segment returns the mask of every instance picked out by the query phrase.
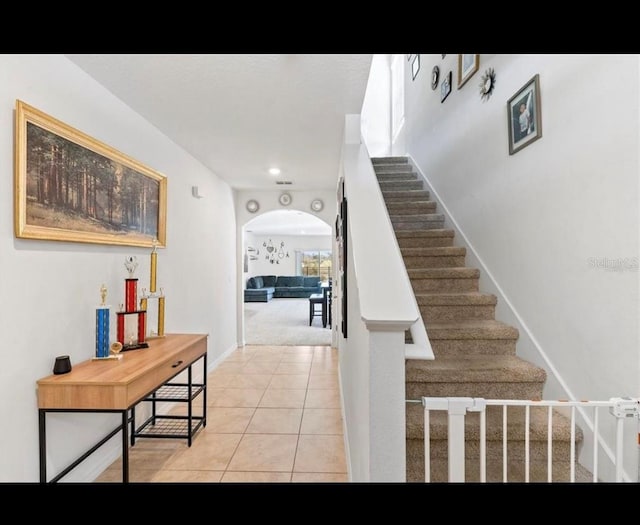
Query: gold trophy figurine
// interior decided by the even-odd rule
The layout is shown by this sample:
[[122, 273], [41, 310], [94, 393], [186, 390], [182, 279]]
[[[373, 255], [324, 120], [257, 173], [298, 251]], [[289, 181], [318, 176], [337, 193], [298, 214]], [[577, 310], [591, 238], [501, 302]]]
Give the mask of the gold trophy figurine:
[[101, 306], [105, 306], [107, 304], [105, 303], [107, 294], [107, 289], [105, 285], [103, 284], [102, 284], [100, 289], [101, 301]]

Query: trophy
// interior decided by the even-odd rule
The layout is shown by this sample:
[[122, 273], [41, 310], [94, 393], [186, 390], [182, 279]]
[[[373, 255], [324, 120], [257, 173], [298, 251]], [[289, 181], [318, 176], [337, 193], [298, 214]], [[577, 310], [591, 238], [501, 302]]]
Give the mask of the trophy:
[[133, 276], [138, 265], [136, 256], [130, 256], [125, 259], [125, 267], [128, 273], [129, 277], [125, 279], [125, 303], [120, 305], [120, 311], [117, 312], [117, 341], [123, 346], [119, 351], [124, 351], [142, 348], [148, 348], [148, 343], [146, 343], [146, 307], [138, 309], [137, 298], [137, 291], [138, 279]]
[[110, 330], [110, 306], [106, 305], [107, 288], [103, 283], [100, 289], [101, 303], [96, 309], [95, 354], [93, 360], [119, 359], [123, 356], [119, 356], [113, 350], [115, 343], [109, 344]]
[[110, 308], [105, 304], [107, 292], [106, 286], [103, 283], [100, 289], [101, 300], [101, 304], [96, 310], [96, 338], [95, 357], [100, 358], [104, 358], [109, 356], [109, 334]]
[[157, 320], [157, 332], [151, 331], [150, 337], [164, 337], [165, 301], [164, 291], [162, 286], [157, 293], [157, 240], [153, 240], [153, 248], [150, 257], [150, 273], [149, 292], [146, 288], [142, 288], [142, 296], [140, 300], [140, 309], [147, 311], [149, 299], [158, 299]]

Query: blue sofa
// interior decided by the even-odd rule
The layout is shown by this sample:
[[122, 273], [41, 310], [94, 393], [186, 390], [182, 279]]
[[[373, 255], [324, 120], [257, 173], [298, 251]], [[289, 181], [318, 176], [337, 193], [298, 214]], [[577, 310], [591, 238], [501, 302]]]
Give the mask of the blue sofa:
[[256, 276], [248, 279], [244, 293], [244, 302], [267, 302], [274, 298], [307, 298], [312, 294], [322, 293], [320, 282], [320, 277], [316, 276], [312, 277], [298, 276]]

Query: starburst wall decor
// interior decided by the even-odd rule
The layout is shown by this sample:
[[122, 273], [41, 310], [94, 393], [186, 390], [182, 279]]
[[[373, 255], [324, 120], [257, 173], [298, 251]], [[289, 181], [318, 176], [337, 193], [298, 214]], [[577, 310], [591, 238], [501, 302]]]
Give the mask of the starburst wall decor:
[[481, 81], [479, 85], [481, 98], [483, 102], [489, 99], [495, 87], [496, 80], [496, 76], [495, 72], [493, 68], [488, 68], [481, 77]]

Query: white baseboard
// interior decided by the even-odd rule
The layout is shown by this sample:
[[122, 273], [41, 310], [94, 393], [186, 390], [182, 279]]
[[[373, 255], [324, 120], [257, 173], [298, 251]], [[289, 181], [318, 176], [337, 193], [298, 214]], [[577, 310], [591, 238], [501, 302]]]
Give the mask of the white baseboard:
[[340, 366], [338, 366], [338, 375], [339, 383], [340, 399], [341, 409], [343, 417], [343, 435], [345, 454], [345, 460], [347, 468], [348, 481], [352, 483], [352, 472], [351, 465], [350, 450], [348, 436], [348, 430], [346, 424], [345, 413], [345, 406], [343, 394], [342, 380]]

